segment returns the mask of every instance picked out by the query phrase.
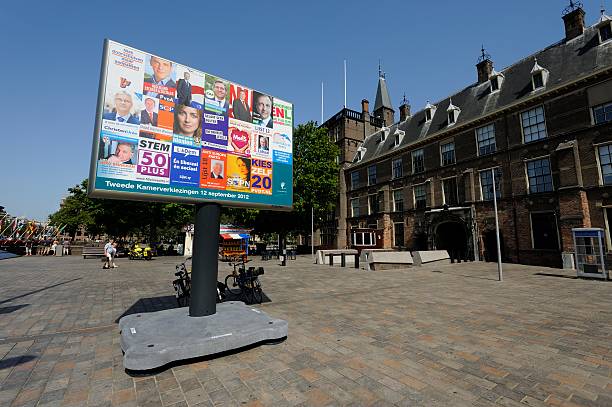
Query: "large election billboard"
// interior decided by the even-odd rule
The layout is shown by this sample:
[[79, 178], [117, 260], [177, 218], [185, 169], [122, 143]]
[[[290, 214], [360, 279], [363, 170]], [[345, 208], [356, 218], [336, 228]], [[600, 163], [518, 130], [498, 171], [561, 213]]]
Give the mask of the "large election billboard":
[[292, 158], [293, 104], [270, 95], [225, 79], [113, 41], [105, 40], [89, 181], [89, 193], [91, 197], [195, 203], [202, 202], [216, 202], [232, 206], [260, 207], [290, 209], [292, 205]]

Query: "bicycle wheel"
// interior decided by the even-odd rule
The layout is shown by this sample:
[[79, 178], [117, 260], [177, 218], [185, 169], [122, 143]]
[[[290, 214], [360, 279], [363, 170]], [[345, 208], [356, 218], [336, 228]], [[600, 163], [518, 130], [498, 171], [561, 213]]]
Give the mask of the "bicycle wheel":
[[241, 293], [241, 289], [236, 278], [232, 273], [225, 278], [225, 286], [226, 286], [229, 293], [233, 295], [238, 295]]
[[252, 285], [253, 289], [253, 297], [254, 303], [261, 304], [263, 300], [263, 292], [259, 281], [257, 278], [253, 281]]
[[176, 296], [178, 307], [183, 307], [187, 305], [187, 301], [188, 301], [186, 294], [183, 288], [181, 283], [177, 281], [175, 281], [174, 283], [173, 281], [174, 288], [176, 292], [175, 296]]

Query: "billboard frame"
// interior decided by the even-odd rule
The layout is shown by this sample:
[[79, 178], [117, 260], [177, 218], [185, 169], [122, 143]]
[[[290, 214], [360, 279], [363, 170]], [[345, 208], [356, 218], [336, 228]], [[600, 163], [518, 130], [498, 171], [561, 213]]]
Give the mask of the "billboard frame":
[[[122, 45], [147, 54], [163, 59], [168, 59], [151, 53], [134, 48], [128, 45], [105, 38], [103, 45], [103, 53], [101, 63], [95, 123], [94, 126], [87, 193], [89, 197], [150, 202], [166, 202], [190, 204], [198, 204], [215, 203], [223, 206], [273, 210], [280, 211], [292, 211], [294, 203], [292, 195], [291, 200], [291, 206], [260, 203], [255, 203], [248, 201], [243, 202], [201, 198], [202, 197], [195, 198], [158, 194], [143, 192], [127, 192], [103, 189], [96, 188], [96, 184], [98, 163], [98, 153], [100, 145], [100, 135], [102, 128], [102, 119], [104, 107], [105, 92], [107, 83], [108, 63], [108, 53], [111, 42], [117, 44]], [[293, 158], [291, 161], [291, 184], [293, 184]], [[293, 103], [290, 103], [292, 108], [292, 126], [293, 128], [294, 107]], [[139, 182], [130, 180], [117, 180], [123, 182]], [[199, 72], [206, 73], [198, 69]]]

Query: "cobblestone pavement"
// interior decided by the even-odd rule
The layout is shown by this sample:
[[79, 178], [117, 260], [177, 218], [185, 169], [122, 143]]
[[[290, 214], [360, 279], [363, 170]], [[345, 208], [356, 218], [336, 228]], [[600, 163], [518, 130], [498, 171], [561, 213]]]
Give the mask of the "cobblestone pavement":
[[[281, 344], [257, 347], [216, 359], [201, 359], [172, 367], [152, 377], [131, 378], [124, 371], [116, 321], [123, 314], [173, 308], [172, 271], [179, 258], [159, 258], [149, 262], [120, 259], [116, 270], [102, 271], [100, 261], [75, 256], [51, 258], [28, 257], [0, 261], [0, 406], [269, 406], [380, 405], [459, 406], [475, 405], [534, 406], [612, 406], [612, 283], [575, 279], [560, 270], [506, 264], [503, 284], [496, 281], [496, 264], [476, 263], [375, 272], [311, 264], [310, 256], [299, 257], [283, 269], [273, 261], [253, 263], [267, 268], [262, 280], [265, 293], [272, 301], [260, 306], [266, 313], [289, 321], [289, 338]], [[222, 277], [231, 269], [225, 264], [219, 265]]]

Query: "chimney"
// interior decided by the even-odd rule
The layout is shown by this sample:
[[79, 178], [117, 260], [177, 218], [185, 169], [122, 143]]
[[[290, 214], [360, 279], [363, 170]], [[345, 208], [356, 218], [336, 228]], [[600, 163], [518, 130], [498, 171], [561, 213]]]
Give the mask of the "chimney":
[[493, 71], [493, 63], [490, 59], [486, 59], [476, 64], [478, 79], [478, 83], [483, 83], [487, 81], [488, 81], [490, 76]]
[[363, 99], [361, 102], [362, 108], [362, 113], [366, 113], [367, 111], [369, 114], [369, 101], [367, 99]]
[[579, 5], [575, 5], [573, 1], [570, 1], [570, 4], [564, 11], [563, 19], [565, 27], [565, 40], [568, 41], [579, 36], [583, 34], [585, 26], [585, 18], [584, 20], [585, 12]]
[[481, 47], [481, 54], [478, 59], [476, 66], [477, 69], [478, 83], [483, 83], [489, 80], [489, 78], [493, 71], [493, 63], [490, 54], [487, 53], [484, 48], [484, 44]]
[[402, 103], [399, 107], [400, 113], [400, 122], [402, 122], [406, 120], [411, 114], [411, 107], [407, 99], [405, 93], [403, 98]]

